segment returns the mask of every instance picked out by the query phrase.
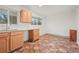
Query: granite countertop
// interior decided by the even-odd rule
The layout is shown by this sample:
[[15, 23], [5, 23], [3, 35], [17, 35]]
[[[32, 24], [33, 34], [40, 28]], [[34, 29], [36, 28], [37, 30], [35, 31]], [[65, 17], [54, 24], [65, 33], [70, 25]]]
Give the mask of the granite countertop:
[[27, 31], [25, 30], [1, 30], [0, 32], [11, 32], [22, 31]]
[[[2, 32], [12, 32], [21, 31], [25, 32], [23, 31], [34, 30], [32, 29], [25, 29], [27, 30], [23, 29], [25, 30], [19, 29], [18, 30], [16, 29], [12, 30], [14, 29], [10, 30], [0, 30], [0, 34]], [[37, 28], [36, 27], [36, 29], [37, 29]]]

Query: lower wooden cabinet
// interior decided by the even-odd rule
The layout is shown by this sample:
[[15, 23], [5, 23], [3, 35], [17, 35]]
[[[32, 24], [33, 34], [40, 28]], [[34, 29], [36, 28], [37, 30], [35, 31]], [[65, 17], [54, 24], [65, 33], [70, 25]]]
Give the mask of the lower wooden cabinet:
[[23, 43], [23, 32], [11, 32], [10, 45], [10, 50], [12, 51], [18, 48], [22, 47]]
[[16, 32], [6, 32], [2, 33], [4, 32], [0, 33], [0, 53], [5, 53], [10, 52], [21, 47], [22, 47], [23, 43], [23, 32], [18, 32], [20, 31]]
[[34, 30], [29, 30], [29, 41], [33, 42], [34, 41], [38, 40], [39, 38], [39, 29], [32, 29]]
[[9, 51], [9, 33], [0, 33], [0, 53], [10, 52]]

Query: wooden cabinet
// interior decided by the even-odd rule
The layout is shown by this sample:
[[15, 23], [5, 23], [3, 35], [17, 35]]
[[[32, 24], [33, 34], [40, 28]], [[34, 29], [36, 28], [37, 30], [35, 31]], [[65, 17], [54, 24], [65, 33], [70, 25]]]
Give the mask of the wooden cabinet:
[[70, 41], [76, 42], [77, 40], [77, 30], [70, 30]]
[[9, 33], [5, 33], [7, 32], [3, 33], [0, 33], [0, 53], [7, 52], [9, 52]]
[[22, 23], [28, 23], [32, 22], [32, 17], [30, 16], [32, 16], [30, 11], [26, 9], [22, 9], [20, 12], [20, 19]]
[[12, 51], [18, 48], [22, 47], [23, 43], [23, 32], [11, 32], [10, 45], [10, 51]]
[[39, 29], [32, 29], [34, 30], [29, 30], [29, 41], [35, 41], [39, 39]]
[[23, 32], [18, 31], [16, 32], [4, 32], [0, 33], [0, 53], [3, 52], [1, 53], [6, 52], [4, 53], [9, 52], [10, 52], [18, 48], [22, 47], [23, 43]]
[[28, 23], [32, 22], [32, 14], [29, 10], [28, 12], [28, 18], [27, 22], [30, 22]]

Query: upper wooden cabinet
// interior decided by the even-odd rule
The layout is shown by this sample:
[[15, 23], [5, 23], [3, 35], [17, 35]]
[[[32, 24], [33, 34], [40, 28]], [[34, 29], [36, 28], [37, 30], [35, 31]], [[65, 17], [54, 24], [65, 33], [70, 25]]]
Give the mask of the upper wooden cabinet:
[[28, 22], [32, 22], [32, 14], [29, 10], [28, 13]]
[[30, 11], [26, 9], [22, 9], [20, 12], [20, 21], [23, 23], [28, 23], [32, 22], [32, 15]]

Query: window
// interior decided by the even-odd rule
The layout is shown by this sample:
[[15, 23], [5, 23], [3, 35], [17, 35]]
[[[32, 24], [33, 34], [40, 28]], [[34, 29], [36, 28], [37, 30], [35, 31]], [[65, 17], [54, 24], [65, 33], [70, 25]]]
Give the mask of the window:
[[32, 17], [32, 25], [41, 25], [42, 24], [41, 20], [43, 19], [36, 17]]
[[17, 12], [11, 11], [9, 13], [9, 18], [10, 24], [17, 24]]
[[7, 24], [8, 22], [8, 14], [7, 10], [3, 9], [0, 9], [0, 24]]

